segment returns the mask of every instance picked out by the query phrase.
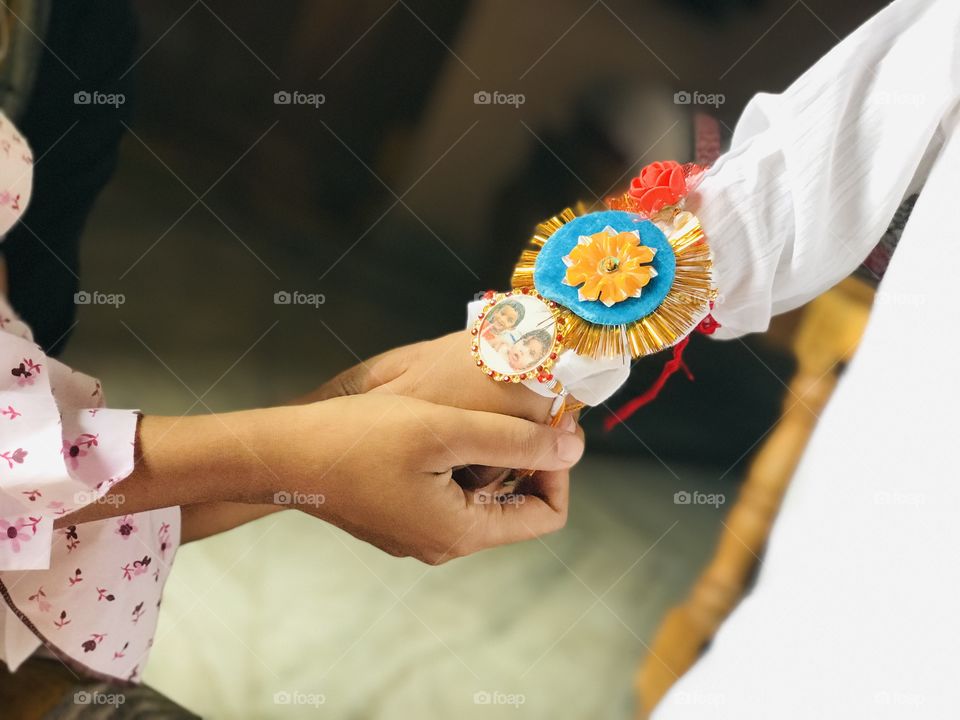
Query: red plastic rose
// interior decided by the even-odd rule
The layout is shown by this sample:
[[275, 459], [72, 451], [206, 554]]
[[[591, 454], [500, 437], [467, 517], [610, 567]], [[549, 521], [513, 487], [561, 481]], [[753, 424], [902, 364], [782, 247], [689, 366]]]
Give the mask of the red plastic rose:
[[632, 180], [629, 190], [630, 196], [635, 199], [638, 209], [648, 215], [653, 215], [667, 206], [676, 204], [687, 192], [686, 180], [682, 166], [674, 161], [658, 161], [650, 164], [643, 168], [639, 175]]

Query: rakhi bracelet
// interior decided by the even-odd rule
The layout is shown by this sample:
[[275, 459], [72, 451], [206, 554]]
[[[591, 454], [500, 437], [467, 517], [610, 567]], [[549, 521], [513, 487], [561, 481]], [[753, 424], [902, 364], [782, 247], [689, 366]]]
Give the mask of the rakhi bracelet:
[[471, 350], [478, 367], [494, 381], [542, 385], [558, 396], [554, 417], [563, 406], [566, 390], [551, 371], [562, 354], [571, 352], [588, 359], [638, 358], [678, 345], [673, 370], [683, 365], [678, 356], [687, 338], [697, 327], [716, 329], [709, 314], [717, 293], [712, 280], [712, 261], [709, 243], [697, 217], [684, 206], [706, 168], [666, 161], [646, 165], [624, 194], [607, 199], [602, 210], [587, 211], [585, 207], [569, 208], [538, 225], [527, 249], [523, 251], [513, 273], [510, 292], [486, 294], [483, 309], [474, 318]]

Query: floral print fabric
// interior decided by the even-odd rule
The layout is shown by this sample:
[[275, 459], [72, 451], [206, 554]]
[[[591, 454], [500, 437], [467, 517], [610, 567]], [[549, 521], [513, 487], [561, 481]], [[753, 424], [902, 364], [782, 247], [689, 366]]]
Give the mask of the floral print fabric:
[[[106, 493], [133, 471], [137, 411], [106, 409], [100, 382], [47, 356], [32, 340], [30, 329], [17, 318], [5, 299], [0, 297], [0, 597], [0, 656], [12, 672], [43, 643], [52, 652], [80, 672], [135, 681], [139, 679], [153, 639], [162, 591], [179, 539], [179, 507], [122, 515], [122, 488], [108, 498]], [[0, 233], [6, 233], [19, 217], [29, 200], [32, 166], [30, 150], [11, 123], [0, 114]], [[54, 530], [55, 520], [95, 501], [115, 504], [118, 517]]]

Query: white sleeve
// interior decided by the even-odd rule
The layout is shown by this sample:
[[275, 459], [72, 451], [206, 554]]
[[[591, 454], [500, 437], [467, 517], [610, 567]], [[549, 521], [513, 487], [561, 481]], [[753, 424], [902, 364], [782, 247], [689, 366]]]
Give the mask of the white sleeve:
[[735, 130], [730, 150], [709, 170], [691, 201], [711, 242], [715, 261], [715, 281], [720, 293], [713, 315], [722, 326], [715, 337], [726, 338], [766, 329], [771, 316], [802, 305], [849, 275], [877, 244], [905, 196], [920, 187], [943, 142], [941, 124], [957, 108], [960, 91], [960, 3], [956, 0], [896, 0], [839, 44], [780, 95], [759, 94], [750, 101]]

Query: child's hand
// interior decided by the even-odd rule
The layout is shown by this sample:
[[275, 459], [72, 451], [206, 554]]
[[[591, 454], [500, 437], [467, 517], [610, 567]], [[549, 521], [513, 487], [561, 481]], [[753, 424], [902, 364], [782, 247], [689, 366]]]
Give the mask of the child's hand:
[[[467, 329], [436, 339], [398, 348], [375, 357], [340, 374], [306, 399], [321, 400], [343, 395], [366, 393], [394, 393], [464, 409], [485, 411], [514, 416], [541, 423], [548, 420], [552, 399], [541, 396], [520, 385], [493, 382], [478, 369], [469, 350], [473, 337]], [[507, 469], [473, 465], [454, 471], [455, 480], [468, 490], [491, 486], [495, 491], [510, 474]], [[572, 432], [577, 428], [573, 416], [568, 416], [564, 429]]]
[[307, 399], [312, 400], [369, 392], [386, 392], [410, 396], [436, 403], [472, 410], [481, 410], [516, 416], [538, 422], [547, 422], [552, 399], [540, 396], [521, 385], [493, 382], [478, 369], [470, 352], [472, 337], [467, 329], [437, 339], [397, 348], [366, 361], [340, 374]]

